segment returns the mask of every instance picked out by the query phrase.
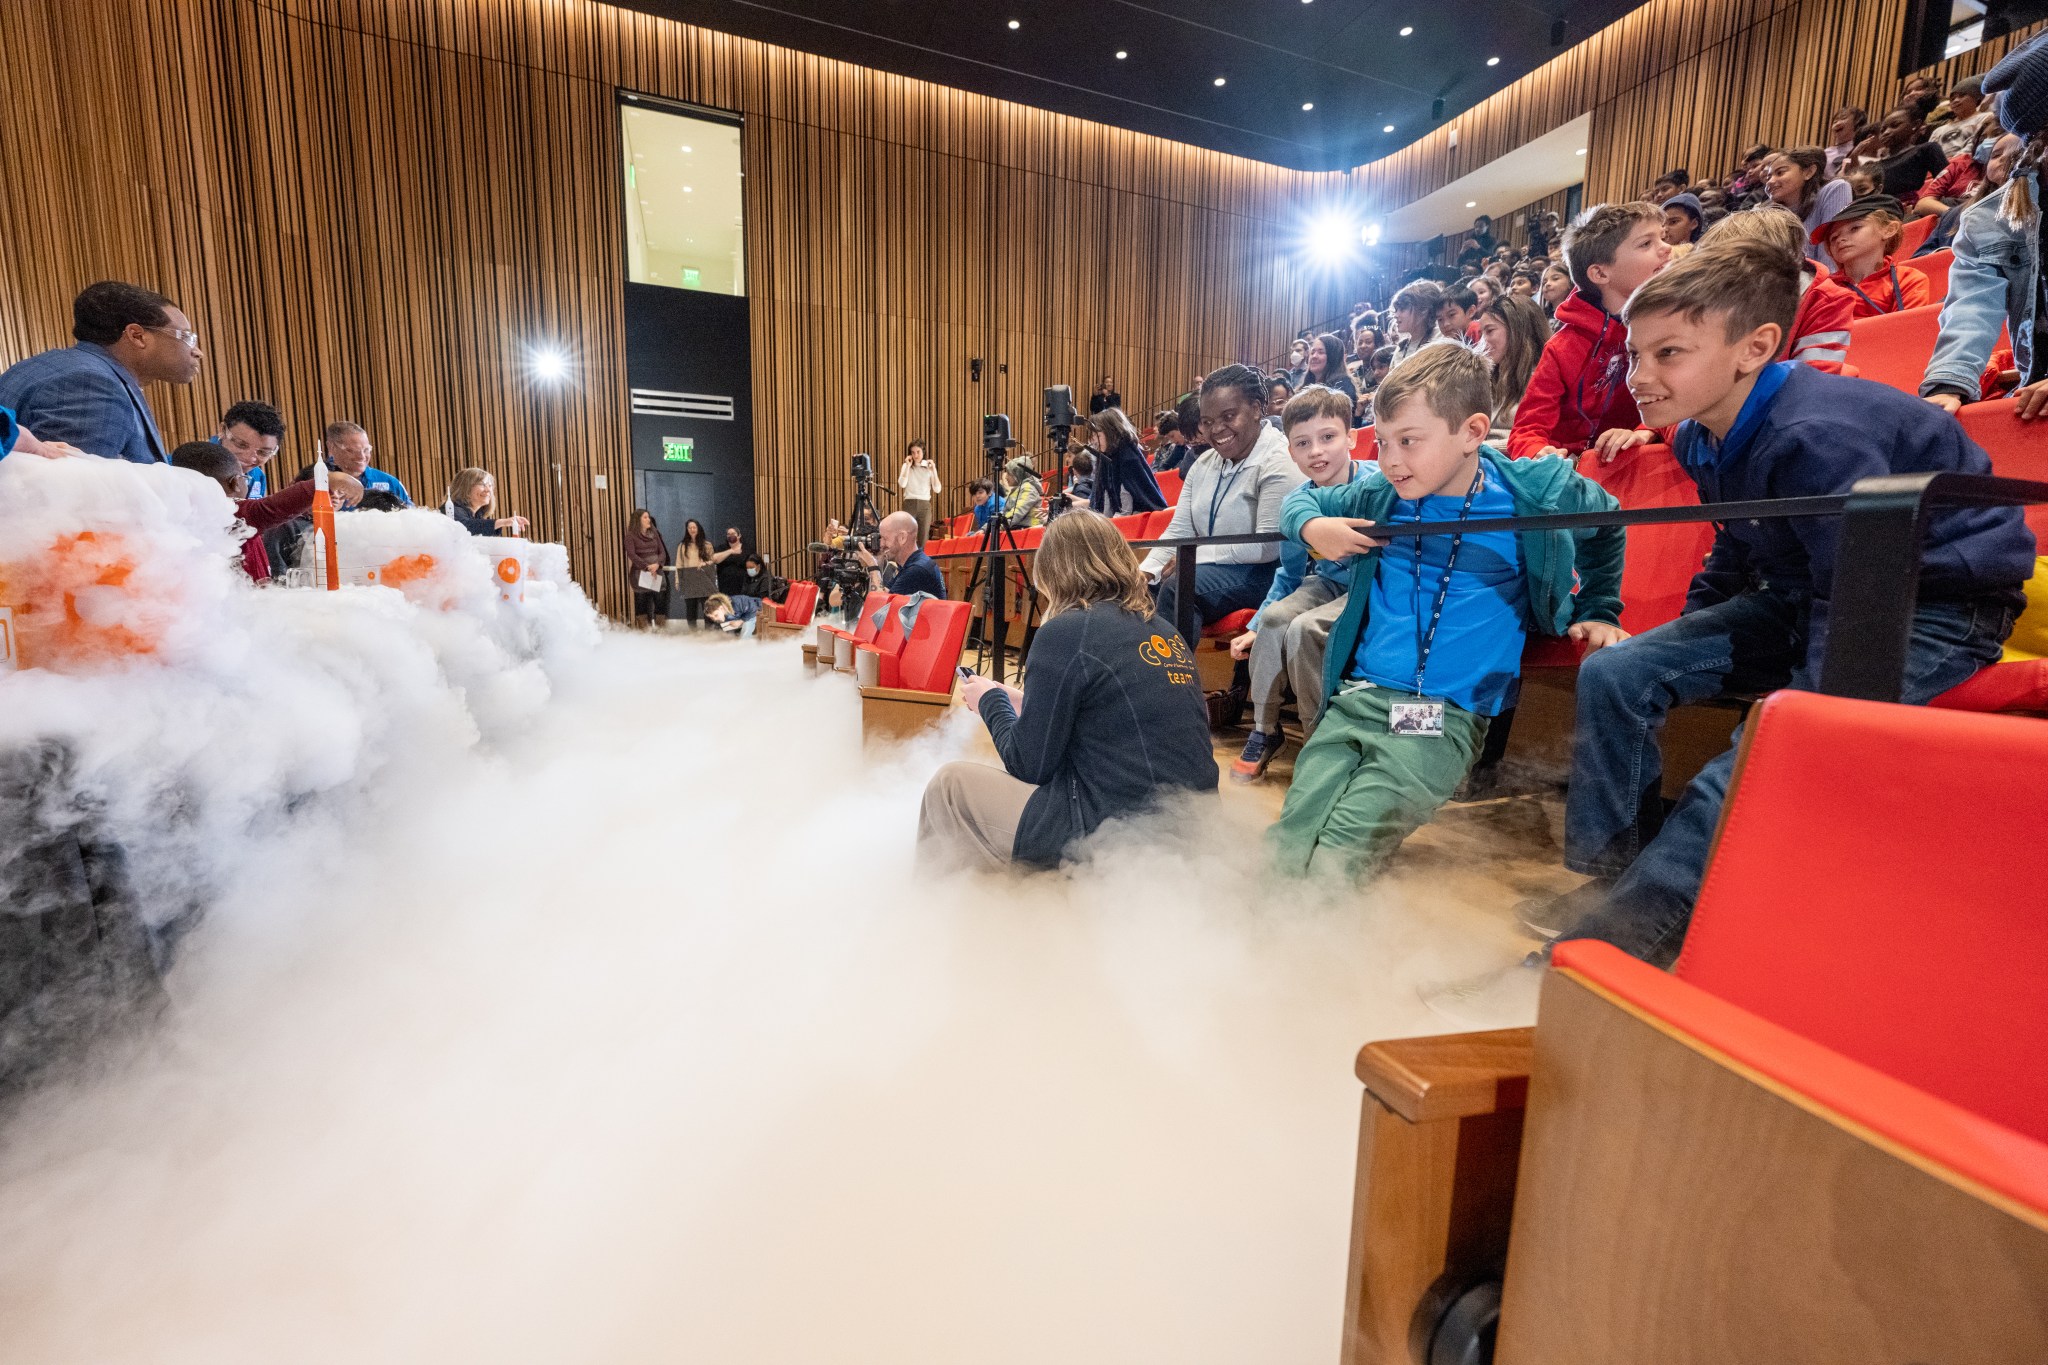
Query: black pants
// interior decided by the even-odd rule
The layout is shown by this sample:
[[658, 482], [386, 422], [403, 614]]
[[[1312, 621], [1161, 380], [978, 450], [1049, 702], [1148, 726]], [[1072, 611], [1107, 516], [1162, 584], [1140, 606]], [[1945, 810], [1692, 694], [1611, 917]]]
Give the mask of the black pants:
[[635, 617], [650, 617], [665, 620], [668, 614], [667, 594], [660, 590], [646, 590], [635, 588], [633, 595]]
[[683, 599], [684, 615], [687, 622], [693, 628], [699, 625], [706, 599], [697, 597], [687, 597]]

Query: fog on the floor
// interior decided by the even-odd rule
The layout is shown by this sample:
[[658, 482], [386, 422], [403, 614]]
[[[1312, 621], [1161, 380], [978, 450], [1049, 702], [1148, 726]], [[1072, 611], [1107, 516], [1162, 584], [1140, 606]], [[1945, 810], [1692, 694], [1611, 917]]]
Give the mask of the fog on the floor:
[[[89, 809], [135, 848], [145, 895], [204, 902], [152, 1030], [41, 1089], [0, 1131], [0, 1362], [197, 1365], [351, 1362], [947, 1362], [1331, 1362], [1337, 1350], [1360, 1092], [1351, 1059], [1367, 1039], [1444, 1030], [1414, 988], [1511, 959], [1496, 866], [1453, 849], [1410, 861], [1371, 894], [1277, 885], [1260, 875], [1256, 809], [1213, 801], [1111, 832], [1074, 872], [1022, 880], [917, 878], [911, 860], [918, 794], [938, 763], [975, 749], [972, 717], [916, 746], [864, 754], [849, 680], [801, 677], [793, 646], [596, 633], [570, 589], [533, 622], [488, 600], [424, 605], [388, 591], [262, 592], [211, 580], [152, 619], [175, 642], [150, 656], [0, 677], [0, 745], [56, 733], [77, 751]], [[209, 574], [219, 509], [188, 486], [115, 472], [131, 534], [154, 564]], [[0, 514], [0, 586], [81, 504], [15, 459], [0, 465], [0, 492], [49, 494], [48, 517]]]

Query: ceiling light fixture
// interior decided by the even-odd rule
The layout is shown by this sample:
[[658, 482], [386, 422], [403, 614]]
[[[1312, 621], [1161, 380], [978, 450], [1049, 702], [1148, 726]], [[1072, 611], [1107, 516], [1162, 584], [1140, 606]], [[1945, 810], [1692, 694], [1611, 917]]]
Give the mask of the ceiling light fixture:
[[1304, 102], [1301, 107], [1303, 112], [1312, 111], [1314, 107], [1312, 102]]
[[1476, 201], [1467, 201], [1465, 208], [1477, 208]]
[[687, 194], [689, 193], [693, 193], [693, 188], [687, 185], [682, 187], [682, 192]]
[[532, 349], [530, 356], [530, 365], [535, 376], [545, 381], [558, 381], [566, 377], [569, 366], [567, 356], [560, 349], [549, 346], [539, 346]]
[[1497, 56], [1489, 58], [1485, 64], [1489, 67], [1493, 67], [1499, 65], [1501, 59]]
[[1115, 54], [1116, 60], [1125, 60], [1128, 56], [1128, 52], [1125, 50], [1118, 50]]
[[1369, 220], [1361, 227], [1359, 235], [1361, 242], [1368, 247], [1377, 246], [1381, 240], [1383, 229], [1383, 225], [1380, 220]]
[[1414, 31], [1413, 26], [1404, 26], [1399, 31], [1399, 36], [1406, 37], [1411, 36]]
[[1581, 148], [1576, 150], [1575, 155], [1580, 156], [1584, 156], [1588, 153], [1586, 148]]
[[1226, 78], [1221, 76], [1214, 78], [1213, 85], [1217, 87], [1223, 87], [1226, 83]]
[[1383, 127], [1383, 133], [1391, 133], [1395, 131], [1395, 125], [1391, 124], [1388, 124]]
[[1021, 26], [1018, 20], [1012, 19], [1008, 21], [1008, 28], [1012, 30], [1018, 30]]
[[685, 153], [691, 153], [693, 149], [688, 145], [681, 145], [679, 150]]

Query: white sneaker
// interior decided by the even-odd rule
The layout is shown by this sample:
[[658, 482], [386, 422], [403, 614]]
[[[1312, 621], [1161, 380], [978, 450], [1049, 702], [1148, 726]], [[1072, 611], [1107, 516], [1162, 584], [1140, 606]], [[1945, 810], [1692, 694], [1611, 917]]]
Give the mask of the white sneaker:
[[1515, 963], [1470, 978], [1418, 987], [1418, 994], [1427, 1008], [1446, 1020], [1472, 1031], [1525, 1026], [1535, 1022], [1539, 994], [1548, 959], [1541, 953], [1533, 953]]

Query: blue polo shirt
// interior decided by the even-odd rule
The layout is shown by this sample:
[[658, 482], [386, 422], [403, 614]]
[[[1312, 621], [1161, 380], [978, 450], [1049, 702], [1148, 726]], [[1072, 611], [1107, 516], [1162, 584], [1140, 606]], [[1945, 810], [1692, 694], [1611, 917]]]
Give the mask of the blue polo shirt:
[[[381, 489], [393, 493], [405, 506], [412, 507], [413, 501], [403, 484], [395, 477], [373, 466], [368, 466], [358, 478], [366, 491]], [[330, 458], [327, 462], [329, 470], [337, 469]]]
[[[1528, 589], [1512, 531], [1464, 535], [1458, 552], [1442, 614], [1428, 658], [1422, 694], [1483, 716], [1494, 716], [1513, 703], [1525, 639]], [[1414, 694], [1419, 642], [1426, 630], [1453, 540], [1447, 534], [1396, 540], [1380, 551], [1367, 614], [1351, 675], [1405, 695]], [[1387, 522], [1456, 521], [1464, 502], [1463, 494], [1395, 501]], [[1488, 457], [1481, 457], [1486, 481], [1468, 513], [1471, 520], [1515, 515], [1514, 498]]]

